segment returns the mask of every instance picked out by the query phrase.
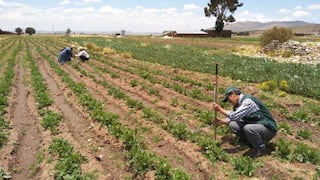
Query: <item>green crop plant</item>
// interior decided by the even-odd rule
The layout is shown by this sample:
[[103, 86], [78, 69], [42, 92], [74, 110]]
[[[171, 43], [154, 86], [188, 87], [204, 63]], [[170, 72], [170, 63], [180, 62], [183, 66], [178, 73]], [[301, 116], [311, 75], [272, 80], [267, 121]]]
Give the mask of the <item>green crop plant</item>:
[[199, 108], [195, 108], [194, 111], [194, 115], [202, 122], [207, 125], [212, 125], [214, 115], [213, 111], [200, 109]]
[[311, 137], [311, 132], [307, 129], [301, 129], [297, 131], [297, 135], [295, 136], [303, 138], [304, 139], [310, 139]]
[[205, 94], [200, 90], [202, 89], [196, 88], [195, 88], [190, 91], [188, 91], [188, 96], [189, 96], [196, 99], [203, 101], [207, 101], [209, 102], [213, 100], [212, 96], [210, 96], [206, 94]]
[[8, 129], [10, 129], [10, 125], [8, 121], [5, 121], [1, 116], [0, 119], [0, 148], [2, 148], [5, 143], [6, 143], [8, 139], [9, 133]]
[[231, 158], [231, 162], [234, 168], [239, 174], [244, 175], [251, 177], [253, 176], [257, 168], [260, 164], [260, 163], [254, 161], [252, 158], [248, 157], [240, 157], [242, 156], [238, 157]]
[[293, 152], [294, 160], [301, 162], [310, 163], [317, 165], [319, 165], [320, 163], [320, 155], [318, 150], [314, 148], [312, 148], [307, 145], [303, 143], [299, 143], [295, 148]]
[[285, 122], [280, 122], [279, 125], [278, 129], [285, 133], [292, 134], [292, 128], [289, 123]]
[[163, 124], [163, 129], [167, 130], [168, 131], [174, 135], [177, 139], [182, 140], [186, 140], [188, 137], [189, 136], [186, 124], [184, 123], [176, 122], [172, 120], [168, 120], [166, 124], [164, 126]]
[[283, 159], [291, 161], [292, 157], [292, 145], [293, 147], [292, 143], [282, 138], [280, 139], [276, 142], [276, 146], [277, 148], [275, 153], [277, 157], [279, 157]]
[[48, 129], [50, 129], [51, 133], [55, 134], [58, 130], [57, 128], [59, 124], [63, 119], [63, 116], [60, 114], [47, 109], [45, 109], [43, 114], [42, 117], [43, 115], [42, 121], [40, 123], [42, 127], [47, 130]]
[[130, 108], [134, 108], [138, 110], [144, 109], [144, 106], [142, 102], [129, 98], [127, 98], [126, 101], [127, 106]]
[[149, 88], [148, 93], [149, 95], [153, 95], [160, 96], [160, 91], [157, 89], [153, 88]]
[[74, 152], [73, 146], [66, 140], [62, 138], [54, 138], [49, 146], [49, 152], [53, 157], [57, 156], [58, 157], [58, 161], [54, 167], [55, 171], [55, 177], [58, 179], [88, 179], [88, 178], [92, 179], [96, 179], [96, 177], [90, 173], [86, 174], [82, 174], [81, 164], [87, 162], [87, 159], [78, 152]]
[[138, 85], [138, 81], [134, 79], [135, 80], [131, 80], [130, 83], [131, 87], [136, 87]]
[[176, 107], [179, 105], [179, 101], [178, 97], [173, 97], [175, 98], [171, 98], [171, 103], [170, 104], [171, 106]]
[[300, 108], [301, 109], [297, 109], [299, 110], [292, 112], [294, 113], [289, 114], [288, 118], [295, 121], [302, 122], [306, 122], [310, 121], [310, 118], [308, 114], [305, 110]]
[[127, 96], [124, 92], [119, 89], [114, 87], [110, 87], [108, 90], [109, 95], [111, 95], [116, 98], [119, 99], [123, 99], [127, 98]]
[[219, 160], [224, 160], [224, 161], [228, 160], [228, 157], [226, 152], [218, 145], [217, 141], [212, 140], [212, 137], [199, 136], [195, 135], [191, 135], [191, 139], [197, 143], [201, 148], [205, 157], [207, 157], [211, 162], [215, 162]]
[[162, 123], [164, 122], [164, 118], [161, 116], [155, 111], [149, 108], [144, 108], [143, 111], [143, 117], [153, 122], [158, 123]]

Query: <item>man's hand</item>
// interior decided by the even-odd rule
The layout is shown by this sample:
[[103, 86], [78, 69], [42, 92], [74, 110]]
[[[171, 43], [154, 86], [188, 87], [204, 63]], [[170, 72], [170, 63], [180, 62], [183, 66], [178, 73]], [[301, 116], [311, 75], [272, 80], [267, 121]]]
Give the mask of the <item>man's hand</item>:
[[227, 119], [223, 118], [225, 119], [217, 118], [215, 120], [220, 123], [224, 124], [228, 124], [228, 123]]
[[226, 116], [228, 112], [228, 111], [223, 108], [218, 104], [215, 102], [213, 102], [213, 109], [222, 114]]
[[219, 111], [221, 108], [222, 107], [218, 104], [214, 102], [213, 103], [213, 109]]

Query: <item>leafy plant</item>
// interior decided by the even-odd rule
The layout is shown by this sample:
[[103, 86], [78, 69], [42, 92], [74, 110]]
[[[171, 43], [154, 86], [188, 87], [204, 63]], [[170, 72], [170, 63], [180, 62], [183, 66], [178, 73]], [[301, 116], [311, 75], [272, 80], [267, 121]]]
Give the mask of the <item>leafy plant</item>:
[[138, 81], [136, 80], [131, 80], [130, 83], [131, 87], [136, 87], [138, 85]]
[[292, 130], [290, 124], [286, 122], [283, 122], [279, 123], [279, 129], [280, 129], [284, 132], [290, 134], [292, 134]]
[[311, 132], [307, 129], [300, 129], [299, 131], [298, 129], [297, 135], [298, 137], [302, 137], [304, 139], [310, 139], [311, 135]]
[[174, 107], [177, 107], [179, 105], [179, 101], [177, 97], [173, 97], [175, 98], [171, 98], [171, 102], [170, 105]]
[[244, 157], [239, 156], [241, 157], [236, 157], [231, 159], [231, 162], [234, 168], [239, 174], [249, 176], [249, 177], [253, 176], [256, 170], [259, 165], [259, 163], [253, 162], [255, 161], [251, 158], [246, 156]]
[[302, 122], [309, 121], [310, 119], [309, 115], [307, 114], [305, 110], [300, 108], [301, 109], [299, 109], [291, 114], [288, 118], [296, 121]]
[[307, 145], [303, 143], [299, 143], [296, 147], [293, 152], [294, 156], [294, 159], [300, 162], [309, 162], [316, 165], [320, 163], [320, 155], [317, 149], [313, 148], [311, 148]]
[[186, 124], [177, 122], [170, 120], [168, 120], [166, 125], [164, 125], [164, 129], [169, 131], [170, 132], [177, 138], [180, 140], [186, 140], [188, 136], [188, 133]]
[[59, 124], [63, 119], [63, 115], [60, 114], [49, 110], [46, 110], [46, 112], [43, 116], [43, 118], [40, 124], [46, 129], [51, 129], [49, 130], [53, 133], [57, 132], [57, 128]]
[[144, 108], [144, 106], [142, 102], [140, 101], [135, 100], [130, 98], [128, 98], [127, 100], [126, 98], [126, 104], [129, 106], [127, 107], [133, 108], [137, 108], [135, 109], [140, 110]]
[[282, 138], [280, 139], [276, 142], [276, 148], [277, 146], [276, 152], [275, 152], [277, 156], [283, 159], [287, 160], [291, 160], [292, 158], [292, 143]]

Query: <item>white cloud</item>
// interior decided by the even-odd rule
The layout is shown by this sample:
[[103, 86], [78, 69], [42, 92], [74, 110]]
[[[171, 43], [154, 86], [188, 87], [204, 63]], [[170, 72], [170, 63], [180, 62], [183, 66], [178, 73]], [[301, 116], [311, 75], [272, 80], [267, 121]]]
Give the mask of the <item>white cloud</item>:
[[266, 17], [266, 16], [260, 13], [255, 13], [248, 11], [242, 11], [244, 12], [237, 13], [235, 16], [236, 21], [254, 21], [265, 22], [272, 21], [275, 20], [269, 17]]
[[71, 3], [70, 0], [64, 0], [59, 3], [61, 5], [67, 5]]
[[303, 8], [301, 6], [297, 6], [293, 9], [296, 10], [301, 10]]
[[282, 14], [287, 14], [291, 13], [291, 11], [287, 9], [281, 9], [277, 11]]
[[278, 9], [278, 13], [286, 15], [286, 16], [280, 18], [280, 20], [284, 20], [282, 19], [289, 20], [294, 20], [298, 18], [299, 19], [306, 17], [309, 17], [311, 14], [308, 12], [304, 10], [303, 9], [301, 6], [298, 6], [292, 9], [293, 10], [285, 9], [284, 8], [279, 10]]
[[83, 0], [84, 3], [92, 3], [101, 2], [101, 0]]
[[185, 4], [184, 6], [184, 10], [199, 10], [200, 8], [200, 7], [193, 4]]
[[302, 10], [297, 10], [299, 11], [296, 11], [292, 13], [293, 17], [299, 18], [308, 17], [310, 16], [310, 13], [307, 12]]
[[313, 4], [307, 7], [309, 8], [306, 9], [313, 10], [320, 10], [320, 4]]

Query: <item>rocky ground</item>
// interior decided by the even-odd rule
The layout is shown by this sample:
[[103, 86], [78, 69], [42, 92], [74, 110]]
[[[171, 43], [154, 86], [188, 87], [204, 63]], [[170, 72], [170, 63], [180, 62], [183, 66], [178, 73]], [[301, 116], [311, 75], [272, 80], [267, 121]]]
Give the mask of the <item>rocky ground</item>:
[[308, 64], [317, 65], [315, 64], [320, 64], [320, 42], [302, 42], [291, 40], [281, 43], [278, 41], [274, 41], [262, 48], [257, 47], [252, 45], [246, 46], [245, 45], [236, 50], [235, 54], [248, 56], [253, 57], [266, 58], [275, 60], [281, 62], [290, 62]]

